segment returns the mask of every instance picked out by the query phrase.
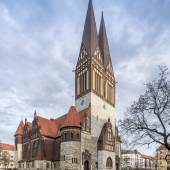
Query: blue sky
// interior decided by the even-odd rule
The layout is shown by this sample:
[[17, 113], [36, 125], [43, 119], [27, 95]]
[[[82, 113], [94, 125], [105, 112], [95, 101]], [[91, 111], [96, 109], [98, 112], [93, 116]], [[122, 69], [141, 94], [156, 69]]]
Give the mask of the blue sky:
[[[4, 142], [13, 143], [13, 135], [20, 120], [26, 117], [31, 121], [35, 108], [38, 114], [50, 118], [56, 117], [66, 112], [73, 102], [74, 88], [74, 75], [72, 71], [75, 67], [76, 61], [78, 57], [87, 7], [88, 0], [19, 0], [15, 1], [11, 0], [0, 0], [0, 97], [0, 139]], [[93, 0], [97, 25], [99, 25], [102, 10], [104, 11], [105, 19], [115, 75], [118, 83], [116, 98], [117, 119], [121, 118], [126, 109], [138, 96], [144, 89], [144, 83], [151, 79], [155, 76], [158, 70], [157, 66], [161, 64], [170, 67], [170, 50], [169, 46], [170, 42], [170, 23], [169, 18], [170, 0], [124, 0]], [[142, 152], [154, 154], [154, 148], [141, 148]]]

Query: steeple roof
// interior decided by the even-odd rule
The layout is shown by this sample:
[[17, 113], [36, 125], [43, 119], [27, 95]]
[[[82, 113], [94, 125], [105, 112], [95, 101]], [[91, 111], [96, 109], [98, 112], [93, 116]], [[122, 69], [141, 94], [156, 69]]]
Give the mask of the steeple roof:
[[95, 17], [93, 7], [92, 0], [89, 0], [89, 2], [86, 18], [85, 22], [83, 35], [82, 42], [82, 43], [85, 47], [89, 55], [92, 55], [98, 44], [97, 28], [96, 25]]
[[15, 133], [15, 137], [17, 135], [23, 135], [24, 127], [24, 122], [21, 120], [17, 129]]
[[106, 67], [111, 60], [109, 47], [107, 35], [106, 30], [104, 18], [103, 12], [102, 11], [102, 15], [101, 22], [99, 32], [99, 46], [104, 60], [104, 64]]

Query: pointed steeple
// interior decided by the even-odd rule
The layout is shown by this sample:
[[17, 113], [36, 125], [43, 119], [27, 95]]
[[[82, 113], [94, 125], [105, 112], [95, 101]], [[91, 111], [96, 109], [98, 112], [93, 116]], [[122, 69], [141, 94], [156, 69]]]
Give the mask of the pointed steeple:
[[34, 112], [34, 118], [38, 117], [37, 116], [36, 109]]
[[98, 44], [97, 30], [96, 25], [95, 17], [93, 7], [92, 0], [89, 0], [88, 10], [87, 13], [85, 22], [83, 35], [82, 42], [82, 43], [85, 47], [89, 55], [92, 55]]
[[102, 15], [101, 22], [99, 32], [99, 46], [104, 60], [104, 64], [106, 67], [111, 60], [110, 52], [109, 47], [107, 36], [105, 24], [103, 12], [102, 11]]
[[21, 120], [19, 125], [15, 133], [15, 137], [17, 135], [23, 135], [24, 127], [24, 122]]

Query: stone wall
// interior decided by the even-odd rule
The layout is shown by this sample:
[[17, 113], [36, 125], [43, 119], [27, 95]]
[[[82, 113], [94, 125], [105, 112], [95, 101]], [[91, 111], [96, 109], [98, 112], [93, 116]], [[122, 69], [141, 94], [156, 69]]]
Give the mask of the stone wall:
[[74, 170], [80, 170], [81, 156], [80, 142], [78, 141], [70, 141], [66, 142], [62, 142], [61, 145], [61, 154], [60, 169], [63, 170], [71, 169]]
[[[91, 121], [92, 126], [91, 127], [92, 131], [92, 135], [94, 135], [98, 137], [100, 134], [102, 128], [104, 124], [105, 123], [109, 120], [107, 119], [110, 118], [110, 121], [112, 125], [113, 131], [114, 136], [115, 134], [115, 108], [107, 102], [93, 93], [91, 93], [91, 107], [92, 123]], [[96, 132], [96, 125], [99, 125], [97, 133]]]
[[[108, 122], [108, 118], [110, 118], [110, 121], [112, 125], [113, 131], [113, 135], [115, 135], [115, 108], [104, 100], [93, 93], [88, 93], [88, 94], [76, 100], [76, 107], [78, 111], [80, 111], [90, 106], [91, 110], [91, 131], [90, 133], [82, 131], [81, 136], [81, 156], [82, 158], [82, 153], [86, 151], [84, 150], [88, 150], [90, 152], [91, 156], [91, 170], [96, 170], [96, 165], [102, 170], [103, 166], [102, 164], [99, 164], [98, 160], [97, 143], [98, 140], [102, 129], [105, 123]], [[114, 157], [115, 153], [112, 152], [112, 156], [114, 160], [114, 169], [115, 167], [115, 155]], [[83, 170], [84, 166], [84, 162], [81, 162], [81, 170]], [[81, 106], [81, 101], [84, 100], [84, 104], [82, 105]], [[101, 165], [102, 165], [102, 168], [100, 168]]]
[[[18, 169], [21, 170], [27, 170], [25, 169], [34, 170], [59, 170], [59, 163], [43, 160], [34, 160], [36, 161], [22, 162], [18, 163]], [[54, 168], [54, 163], [56, 163], [56, 165]]]
[[18, 161], [22, 160], [22, 144], [17, 144], [16, 157], [17, 162]]
[[[93, 136], [99, 137], [101, 130], [105, 122], [106, 123], [108, 120], [109, 117], [112, 124], [113, 129], [113, 133], [115, 136], [115, 108], [110, 104], [104, 100], [103, 99], [92, 92], [91, 92], [76, 100], [76, 107], [77, 111], [79, 111], [84, 110], [84, 109], [89, 107], [90, 104], [91, 106], [91, 116], [92, 114], [91, 121], [91, 131]], [[98, 129], [95, 128], [98, 127]], [[96, 123], [97, 121], [97, 125]]]
[[[81, 153], [86, 152], [84, 151], [88, 150], [91, 155], [91, 159], [90, 162], [91, 166], [91, 170], [96, 170], [97, 156], [97, 142], [98, 138], [92, 136], [90, 133], [86, 132], [82, 132], [81, 135]], [[81, 169], [83, 170], [84, 168], [84, 162], [81, 162]], [[81, 159], [82, 158], [82, 154], [81, 155]]]
[[107, 159], [110, 157], [112, 159], [113, 167], [112, 169], [109, 168], [109, 170], [115, 170], [116, 170], [115, 165], [115, 153], [114, 152], [104, 151], [98, 151], [98, 170], [108, 170], [108, 169], [106, 166]]

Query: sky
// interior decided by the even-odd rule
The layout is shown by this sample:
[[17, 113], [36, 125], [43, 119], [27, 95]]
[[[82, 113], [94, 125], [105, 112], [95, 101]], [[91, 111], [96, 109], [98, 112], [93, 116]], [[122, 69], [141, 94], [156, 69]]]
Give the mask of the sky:
[[[48, 118], [55, 118], [67, 112], [70, 106], [74, 101], [74, 74], [72, 71], [75, 67], [80, 48], [88, 1], [87, 0], [0, 0], [0, 139], [2, 142], [13, 143], [14, 139], [13, 136], [20, 120], [27, 117], [30, 122], [36, 109], [38, 115], [44, 116]], [[130, 105], [145, 89], [144, 84], [155, 77], [158, 70], [158, 65], [165, 65], [170, 69], [170, 22], [169, 18], [170, 0], [93, 0], [97, 25], [99, 27], [102, 9], [104, 13], [105, 20], [114, 70], [117, 83], [116, 88], [116, 119], [119, 120]], [[141, 151], [148, 154], [154, 154], [155, 147], [149, 148], [142, 148]]]

